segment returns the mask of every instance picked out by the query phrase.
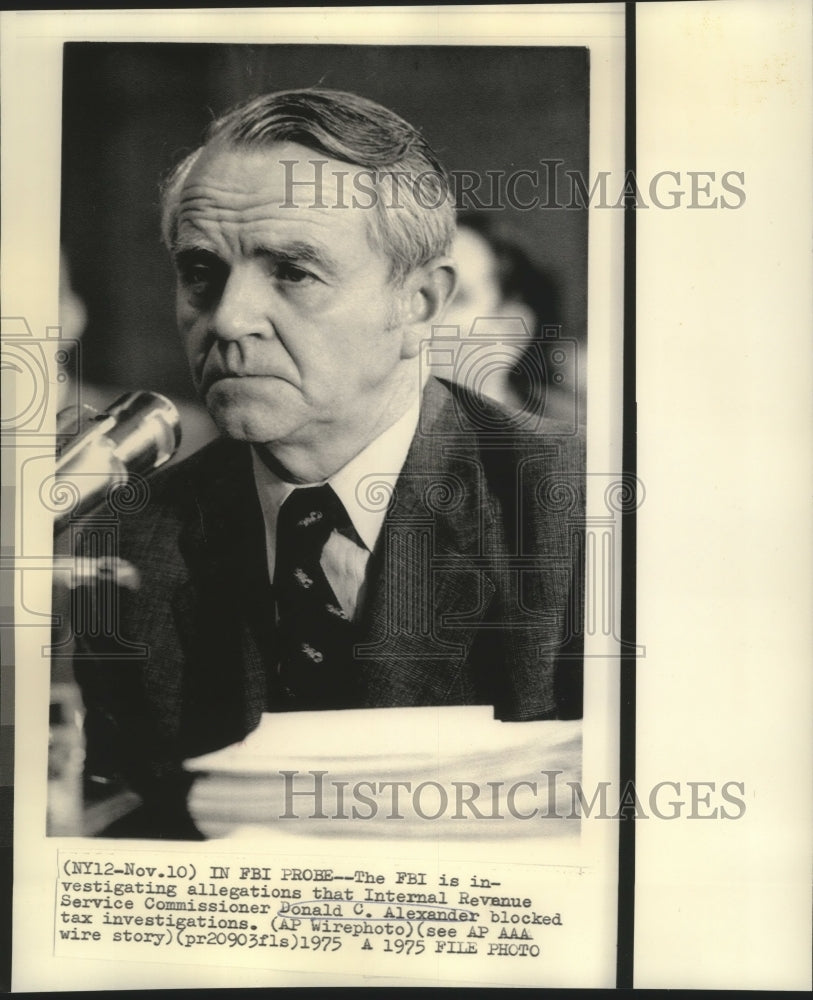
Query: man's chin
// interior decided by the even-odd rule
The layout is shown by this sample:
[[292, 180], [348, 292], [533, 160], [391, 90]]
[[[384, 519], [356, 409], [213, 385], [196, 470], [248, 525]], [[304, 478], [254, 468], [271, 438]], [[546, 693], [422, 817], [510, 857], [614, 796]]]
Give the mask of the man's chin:
[[256, 443], [263, 443], [280, 439], [290, 432], [294, 423], [292, 407], [285, 407], [281, 398], [283, 394], [257, 391], [261, 387], [234, 385], [239, 380], [221, 380], [213, 385], [207, 393], [205, 402], [211, 416], [221, 433], [229, 438]]

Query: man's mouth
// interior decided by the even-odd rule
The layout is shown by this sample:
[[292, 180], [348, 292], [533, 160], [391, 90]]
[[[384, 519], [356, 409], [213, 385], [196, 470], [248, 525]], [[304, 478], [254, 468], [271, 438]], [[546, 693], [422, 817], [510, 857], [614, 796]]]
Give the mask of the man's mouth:
[[228, 371], [217, 373], [209, 376], [205, 379], [203, 384], [204, 394], [209, 392], [212, 387], [221, 382], [233, 382], [247, 380], [274, 379], [281, 380], [283, 377], [275, 373], [263, 372], [239, 372]]

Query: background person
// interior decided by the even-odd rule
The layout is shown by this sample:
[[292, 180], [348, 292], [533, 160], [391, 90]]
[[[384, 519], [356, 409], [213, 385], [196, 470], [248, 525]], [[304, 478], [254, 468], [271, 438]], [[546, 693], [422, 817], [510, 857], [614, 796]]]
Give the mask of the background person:
[[440, 334], [447, 335], [446, 327], [458, 327], [462, 345], [468, 338], [470, 350], [480, 338], [494, 338], [495, 350], [479, 352], [477, 357], [457, 354], [457, 364], [437, 370], [515, 411], [526, 411], [575, 424], [583, 420], [577, 401], [577, 343], [563, 331], [565, 357], [553, 356], [556, 346], [544, 339], [562, 325], [559, 289], [553, 279], [514, 241], [502, 236], [489, 213], [464, 212], [459, 214], [453, 254], [458, 266], [458, 287], [444, 318]]

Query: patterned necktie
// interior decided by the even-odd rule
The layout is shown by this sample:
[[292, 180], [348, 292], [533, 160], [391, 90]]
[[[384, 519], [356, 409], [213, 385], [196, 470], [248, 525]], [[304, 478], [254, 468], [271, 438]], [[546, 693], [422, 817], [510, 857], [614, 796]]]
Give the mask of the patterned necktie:
[[278, 515], [274, 589], [278, 608], [280, 648], [276, 685], [272, 685], [272, 700], [284, 707], [300, 710], [346, 707], [354, 703], [357, 679], [351, 663], [355, 632], [330, 585], [320, 564], [322, 550], [332, 531], [350, 524], [342, 503], [329, 485], [296, 489], [284, 502]]

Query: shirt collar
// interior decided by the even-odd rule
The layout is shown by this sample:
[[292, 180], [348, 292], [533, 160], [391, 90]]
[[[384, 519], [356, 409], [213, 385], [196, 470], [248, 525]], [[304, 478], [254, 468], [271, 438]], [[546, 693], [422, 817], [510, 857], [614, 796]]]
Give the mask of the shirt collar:
[[[368, 550], [372, 551], [380, 533], [386, 513], [387, 504], [364, 502], [366, 490], [364, 480], [369, 477], [387, 486], [390, 494], [402, 469], [418, 423], [419, 405], [415, 404], [400, 418], [369, 444], [343, 467], [326, 480], [340, 499], [358, 535]], [[281, 479], [267, 467], [252, 447], [252, 458], [255, 483], [266, 527], [266, 535], [271, 553], [275, 551], [276, 525], [280, 508], [285, 500], [296, 488], [321, 484], [292, 484]]]

